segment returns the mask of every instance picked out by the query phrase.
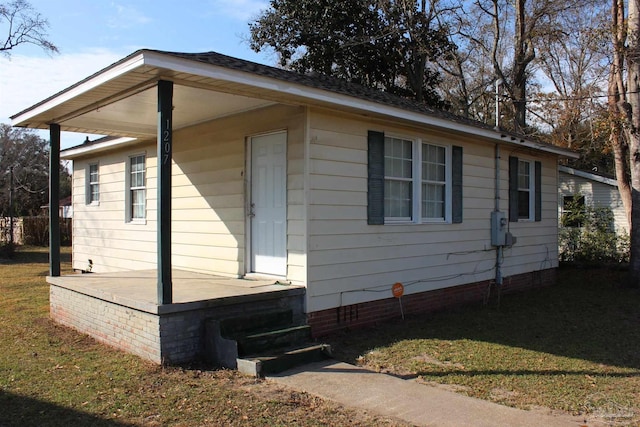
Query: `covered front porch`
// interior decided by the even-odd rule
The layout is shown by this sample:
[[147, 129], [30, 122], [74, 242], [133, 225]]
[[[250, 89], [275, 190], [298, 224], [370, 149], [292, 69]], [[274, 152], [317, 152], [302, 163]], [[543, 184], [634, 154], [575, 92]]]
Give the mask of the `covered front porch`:
[[207, 321], [244, 317], [267, 312], [290, 311], [295, 321], [304, 321], [304, 287], [281, 284], [273, 280], [255, 280], [237, 279], [177, 270], [173, 270], [173, 303], [161, 304], [157, 302], [157, 274], [155, 270], [142, 270], [112, 273], [76, 274], [46, 278], [50, 285], [50, 312], [53, 320], [87, 334], [102, 342], [156, 363], [181, 363], [199, 359], [212, 359], [207, 354], [207, 341], [213, 337], [207, 336], [206, 325]]

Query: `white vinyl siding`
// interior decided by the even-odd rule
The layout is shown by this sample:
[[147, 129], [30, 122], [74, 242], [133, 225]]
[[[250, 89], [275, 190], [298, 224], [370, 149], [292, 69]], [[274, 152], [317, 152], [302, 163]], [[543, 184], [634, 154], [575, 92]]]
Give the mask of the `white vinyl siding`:
[[[247, 207], [246, 202], [246, 136], [282, 130], [287, 130], [287, 281], [306, 286], [307, 308], [309, 312], [391, 297], [390, 288], [396, 281], [405, 284], [405, 294], [488, 280], [494, 278], [495, 252], [490, 249], [489, 217], [494, 207], [495, 144], [478, 139], [467, 140], [427, 128], [405, 127], [347, 114], [335, 114], [326, 110], [275, 106], [217, 120], [175, 132], [172, 171], [172, 260], [174, 268], [237, 277], [245, 273]], [[88, 259], [92, 259], [95, 273], [156, 268], [156, 142], [149, 140], [127, 148], [101, 153], [99, 157], [74, 159], [74, 214], [73, 265], [77, 270], [86, 268]], [[456, 224], [440, 220], [400, 223], [393, 226], [367, 225], [367, 133], [372, 129], [446, 149], [449, 165], [452, 145], [464, 148], [464, 222]], [[555, 156], [531, 157], [527, 160], [542, 161], [542, 222], [525, 221], [510, 224], [510, 231], [518, 240], [516, 245], [504, 250], [503, 273], [506, 282], [513, 275], [557, 266], [557, 168]], [[132, 225], [125, 222], [128, 158], [145, 152], [146, 223]], [[85, 204], [88, 163], [100, 163], [100, 209], [93, 209]], [[413, 177], [418, 183], [414, 186], [412, 208], [422, 218], [423, 205], [416, 202], [422, 197], [423, 175], [414, 169], [422, 169], [422, 150], [413, 150]], [[500, 209], [508, 210], [508, 155], [500, 159]], [[424, 184], [442, 185], [437, 175], [427, 174]]]
[[[476, 139], [466, 140], [428, 129], [406, 128], [351, 116], [314, 110], [311, 117], [310, 142], [308, 229], [308, 290], [307, 311], [315, 311], [391, 297], [391, 286], [397, 282], [403, 283], [407, 294], [494, 279], [495, 251], [491, 250], [489, 225], [491, 212], [494, 208], [495, 180], [495, 144]], [[433, 146], [446, 148], [448, 163], [452, 146], [460, 146], [464, 149], [463, 167], [464, 221], [458, 224], [428, 221], [401, 223], [390, 226], [367, 225], [367, 186], [368, 134], [370, 130], [384, 132], [386, 136], [402, 135], [400, 139], [419, 141]], [[548, 156], [534, 159], [542, 161], [542, 222], [511, 223], [510, 230], [518, 240], [517, 244], [504, 251], [503, 272], [506, 281], [513, 275], [557, 266], [557, 252], [556, 157]], [[508, 155], [500, 158], [500, 207], [505, 213], [508, 209]], [[426, 182], [441, 183], [437, 178]]]
[[[287, 129], [289, 144], [287, 148], [288, 162], [287, 184], [288, 210], [288, 280], [295, 284], [306, 284], [306, 231], [304, 225], [304, 129], [304, 109], [278, 106], [224, 118], [175, 132], [172, 171], [172, 263], [174, 268], [238, 278], [244, 274], [246, 209], [244, 196], [245, 186], [245, 139], [248, 135]], [[79, 208], [77, 203], [85, 197], [85, 173], [88, 163], [95, 163], [96, 159], [74, 159], [73, 191], [74, 205], [80, 212], [74, 217], [73, 268], [86, 269], [87, 259], [92, 259], [95, 273], [156, 268], [156, 210], [157, 176], [155, 140], [128, 150], [123, 149], [100, 155], [100, 172], [101, 196], [100, 209]], [[146, 151], [146, 222], [133, 225], [126, 223], [127, 201], [128, 159]]]
[[[74, 159], [73, 186], [72, 190], [74, 211], [73, 230], [73, 269], [87, 269], [89, 258], [93, 264], [93, 272], [106, 272], [148, 269], [154, 268], [157, 261], [155, 239], [155, 221], [137, 224], [133, 227], [127, 221], [127, 179], [129, 158], [144, 151], [137, 147], [134, 152], [124, 151], [103, 154], [99, 159], [100, 185], [100, 202], [99, 209], [80, 202], [87, 197], [87, 186], [82, 183], [88, 179], [89, 163], [96, 163], [94, 159]], [[155, 171], [155, 157], [146, 156], [147, 175], [153, 175]], [[147, 193], [155, 189], [155, 179], [148, 177], [147, 184]], [[155, 213], [154, 206], [147, 206], [148, 214]], [[153, 153], [153, 146], [143, 147]]]

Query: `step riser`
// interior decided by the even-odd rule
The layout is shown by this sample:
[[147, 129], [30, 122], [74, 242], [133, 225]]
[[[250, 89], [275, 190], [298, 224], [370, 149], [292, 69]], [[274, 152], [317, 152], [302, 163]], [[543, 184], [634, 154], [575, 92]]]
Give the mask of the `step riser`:
[[326, 353], [319, 349], [318, 350], [292, 354], [285, 354], [275, 359], [271, 359], [262, 363], [262, 375], [275, 374], [300, 365], [325, 360], [328, 356]]
[[266, 313], [262, 313], [244, 317], [239, 317], [221, 320], [220, 325], [221, 334], [227, 338], [232, 339], [259, 332], [285, 328], [293, 323], [293, 315], [291, 310]]
[[266, 375], [278, 373], [302, 364], [310, 363], [324, 360], [331, 357], [330, 351], [330, 347], [326, 345], [318, 345], [299, 350], [281, 354], [275, 357], [257, 358], [244, 359], [240, 358], [237, 361], [237, 367], [238, 371], [246, 375], [258, 377], [262, 377]]
[[271, 351], [277, 348], [291, 346], [310, 340], [310, 327], [305, 325], [297, 328], [292, 328], [284, 330], [271, 332], [271, 333], [245, 337], [238, 340], [238, 352], [241, 357], [252, 354]]

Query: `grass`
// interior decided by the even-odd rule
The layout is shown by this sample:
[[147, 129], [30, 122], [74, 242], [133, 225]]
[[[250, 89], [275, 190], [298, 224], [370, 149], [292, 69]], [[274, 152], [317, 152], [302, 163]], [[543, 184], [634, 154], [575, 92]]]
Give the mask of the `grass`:
[[[330, 340], [337, 358], [373, 369], [519, 408], [544, 407], [606, 421], [609, 425], [640, 425], [640, 290], [618, 286], [624, 280], [621, 272], [602, 270], [560, 270], [557, 286], [520, 294], [503, 296], [499, 307], [472, 307], [382, 324], [375, 328], [336, 335]], [[258, 381], [227, 370], [214, 371], [196, 367], [160, 367], [102, 345], [85, 336], [51, 322], [48, 317], [47, 254], [43, 249], [21, 248], [14, 260], [0, 263], [0, 427], [28, 425], [154, 426], [229, 425], [402, 425], [397, 422], [346, 409], [304, 393], [293, 392], [268, 381]], [[63, 271], [69, 271], [69, 253], [63, 254]]]
[[620, 286], [623, 281], [623, 272], [606, 270], [560, 270], [557, 286], [520, 294], [502, 296], [499, 308], [473, 307], [388, 323], [371, 330], [364, 330], [341, 335], [331, 341], [338, 358], [375, 370], [405, 377], [414, 377], [423, 382], [447, 387], [464, 394], [524, 409], [543, 407], [599, 419], [613, 425], [640, 425], [640, 291]]
[[[160, 367], [102, 345], [87, 337], [53, 323], [48, 317], [48, 286], [44, 279], [48, 272], [47, 253], [43, 248], [21, 248], [12, 261], [0, 261], [0, 427], [32, 425], [45, 426], [201, 426], [242, 425], [263, 426], [380, 425], [397, 426], [401, 423], [346, 409], [307, 394], [295, 392], [267, 381], [258, 381], [227, 370], [214, 371], [196, 367]], [[63, 273], [70, 270], [70, 257], [67, 248], [63, 254]]]

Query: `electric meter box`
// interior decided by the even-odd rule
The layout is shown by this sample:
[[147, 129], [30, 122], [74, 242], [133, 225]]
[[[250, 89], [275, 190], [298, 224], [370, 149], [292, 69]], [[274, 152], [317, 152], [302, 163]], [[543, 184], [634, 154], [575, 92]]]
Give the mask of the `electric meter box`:
[[500, 211], [492, 211], [491, 214], [491, 242], [492, 246], [506, 246], [507, 242], [508, 226], [507, 228], [508, 222], [505, 213]]

